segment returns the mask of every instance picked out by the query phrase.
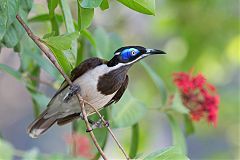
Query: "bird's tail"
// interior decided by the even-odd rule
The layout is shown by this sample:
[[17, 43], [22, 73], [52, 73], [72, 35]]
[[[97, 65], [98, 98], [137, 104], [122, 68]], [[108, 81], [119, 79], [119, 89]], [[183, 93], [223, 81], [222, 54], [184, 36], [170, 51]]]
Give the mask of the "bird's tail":
[[55, 115], [54, 117], [54, 115], [50, 117], [47, 117], [46, 119], [47, 110], [49, 109], [46, 109], [39, 117], [30, 124], [27, 130], [27, 134], [28, 133], [30, 137], [35, 138], [36, 138], [40, 135], [42, 134], [57, 121], [57, 116]]

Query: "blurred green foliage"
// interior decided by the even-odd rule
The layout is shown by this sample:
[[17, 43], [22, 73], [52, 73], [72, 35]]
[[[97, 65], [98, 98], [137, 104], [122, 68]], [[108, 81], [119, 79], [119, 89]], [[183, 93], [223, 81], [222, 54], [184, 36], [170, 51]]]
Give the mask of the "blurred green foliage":
[[[239, 2], [234, 0], [228, 1], [223, 0], [179, 1], [132, 0], [134, 1], [120, 0], [111, 3], [107, 0], [79, 0], [75, 2], [63, 0], [49, 0], [47, 6], [48, 12], [41, 14], [36, 11], [35, 17], [28, 17], [31, 23], [36, 22], [45, 24], [37, 29], [45, 31], [43, 41], [53, 52], [66, 73], [70, 74], [71, 68], [83, 61], [84, 57], [97, 56], [107, 59], [111, 58], [113, 52], [125, 42], [138, 43], [157, 48], [164, 50], [168, 55], [160, 58], [152, 59], [132, 69], [130, 75], [139, 81], [130, 84], [129, 90], [117, 105], [112, 105], [112, 109], [104, 110], [105, 118], [109, 117], [111, 125], [116, 128], [123, 128], [130, 127], [139, 123], [140, 133], [132, 132], [139, 135], [139, 140], [134, 139], [132, 146], [128, 148], [135, 158], [137, 145], [141, 152], [147, 149], [146, 144], [148, 137], [143, 137], [145, 131], [153, 128], [144, 121], [148, 111], [160, 111], [166, 105], [168, 95], [175, 94], [173, 109], [168, 115], [173, 137], [173, 146], [159, 151], [155, 151], [147, 156], [138, 156], [147, 159], [187, 159], [184, 133], [180, 126], [184, 122], [186, 135], [194, 133], [200, 139], [210, 140], [214, 137], [227, 137], [230, 148], [220, 149], [200, 158], [212, 159], [227, 158], [231, 159], [238, 158], [239, 143], [239, 101], [236, 97], [239, 97], [239, 67], [240, 63], [239, 52], [240, 41], [239, 24]], [[45, 59], [41, 56], [40, 51], [28, 37], [24, 36], [24, 31], [15, 19], [16, 12], [21, 15], [27, 22], [27, 15], [33, 5], [31, 0], [26, 1], [18, 0], [14, 3], [8, 0], [2, 0], [0, 4], [2, 8], [0, 12], [0, 47], [7, 47], [14, 48], [19, 54], [21, 61], [21, 66], [18, 71], [0, 63], [0, 69], [12, 75], [19, 80], [24, 81], [32, 97], [35, 115], [39, 114], [40, 107], [45, 107], [50, 99], [38, 91], [38, 83], [28, 78], [29, 75], [39, 78], [40, 68], [46, 71], [58, 81], [62, 80], [54, 67]], [[204, 123], [193, 124], [186, 115], [188, 112], [184, 107], [176, 93], [172, 81], [172, 73], [180, 71], [189, 71], [192, 67], [195, 72], [201, 72], [206, 75], [207, 79], [215, 84], [221, 96], [221, 103], [219, 113], [219, 126], [215, 128], [209, 127]], [[91, 25], [97, 6], [104, 10], [113, 7], [117, 12], [123, 5], [114, 5], [120, 3], [140, 13], [155, 15], [154, 17], [147, 17], [148, 21], [142, 19], [135, 24], [127, 17], [117, 19], [112, 17], [116, 22], [110, 27]], [[8, 142], [0, 140], [0, 151], [9, 150], [0, 158], [11, 159], [14, 153], [14, 149]], [[106, 145], [108, 133], [106, 129], [96, 130], [96, 135], [102, 147]], [[77, 132], [85, 132], [85, 127], [83, 123], [76, 121], [75, 126]], [[22, 157], [37, 157], [42, 154], [34, 150]], [[60, 155], [51, 155], [48, 159], [63, 159], [67, 157]], [[139, 33], [136, 26], [144, 25], [144, 33]], [[77, 6], [76, 12], [71, 8], [71, 3]], [[135, 31], [127, 28], [133, 24]], [[46, 24], [51, 24], [51, 29], [47, 28]], [[120, 34], [107, 32], [114, 30]], [[12, 8], [10, 13], [6, 7]], [[149, 75], [143, 77], [142, 73]], [[76, 31], [80, 31], [79, 37]], [[131, 40], [130, 34], [134, 34]], [[126, 39], [124, 35], [128, 35]]]

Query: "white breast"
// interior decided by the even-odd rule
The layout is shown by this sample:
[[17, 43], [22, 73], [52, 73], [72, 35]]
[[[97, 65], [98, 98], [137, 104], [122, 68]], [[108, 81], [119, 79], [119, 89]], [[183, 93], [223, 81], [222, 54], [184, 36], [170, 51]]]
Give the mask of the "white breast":
[[[80, 77], [76, 79], [73, 83], [79, 85], [80, 87], [80, 93], [84, 100], [88, 102], [97, 109], [100, 109], [104, 107], [113, 97], [116, 93], [117, 91], [114, 93], [110, 95], [104, 95], [100, 93], [97, 89], [97, 85], [99, 77], [121, 66], [122, 65], [118, 65], [114, 67], [108, 67], [107, 65], [103, 64], [87, 72]], [[81, 112], [78, 100], [77, 100], [76, 96], [72, 97], [72, 99], [68, 102], [67, 103], [63, 102], [64, 97], [69, 93], [69, 87], [66, 87], [62, 92], [58, 94], [49, 108], [48, 112], [49, 114], [45, 117], [49, 117], [55, 114], [58, 114], [60, 118], [70, 114], [77, 113]], [[94, 110], [89, 106], [85, 104], [85, 107], [87, 114], [91, 114]]]
[[108, 65], [101, 65], [87, 72], [87, 73], [82, 75], [81, 77], [74, 81], [74, 83], [79, 85], [81, 89], [80, 93], [83, 98], [95, 107], [98, 108], [100, 108], [107, 104], [112, 98], [115, 94], [116, 93], [114, 93], [110, 95], [104, 95], [100, 93], [97, 89], [97, 85], [99, 77], [106, 73], [107, 73], [113, 69], [110, 68], [106, 66]]

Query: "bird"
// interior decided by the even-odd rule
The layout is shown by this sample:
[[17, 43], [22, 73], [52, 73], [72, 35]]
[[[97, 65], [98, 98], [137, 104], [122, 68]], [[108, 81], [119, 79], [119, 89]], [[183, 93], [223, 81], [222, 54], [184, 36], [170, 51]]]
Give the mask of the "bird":
[[[166, 54], [165, 52], [157, 49], [148, 49], [144, 47], [140, 46], [126, 46], [118, 49], [114, 52], [114, 56], [108, 61], [100, 58], [94, 57], [86, 59], [75, 68], [71, 71], [70, 80], [74, 83], [70, 87], [66, 80], [62, 84], [48, 104], [46, 109], [30, 124], [27, 130], [28, 135], [33, 138], [37, 138], [53, 125], [55, 123], [61, 126], [70, 122], [80, 117], [83, 119], [83, 117], [77, 96], [73, 96], [77, 93], [79, 93], [83, 99], [93, 106], [98, 110], [100, 110], [114, 103], [118, 102], [124, 93], [126, 89], [128, 84], [129, 78], [127, 74], [129, 69], [137, 62], [142, 59], [148, 56], [158, 54]], [[86, 115], [91, 115], [95, 113], [95, 111], [92, 107], [87, 104], [85, 104]], [[89, 120], [92, 125], [100, 124]]]

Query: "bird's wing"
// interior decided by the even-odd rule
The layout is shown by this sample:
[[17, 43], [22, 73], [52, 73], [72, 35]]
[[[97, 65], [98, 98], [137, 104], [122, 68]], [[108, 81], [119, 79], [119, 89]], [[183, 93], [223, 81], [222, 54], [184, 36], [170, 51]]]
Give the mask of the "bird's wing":
[[[128, 83], [128, 76], [126, 75], [125, 81], [123, 83], [120, 88], [115, 95], [104, 107], [108, 106], [115, 102], [115, 103], [119, 101], [127, 87]], [[77, 118], [79, 118], [80, 113], [76, 113], [69, 115], [63, 118], [57, 120], [57, 124], [59, 125], [63, 125], [68, 123], [72, 121]]]
[[72, 70], [70, 79], [72, 80], [70, 81], [73, 81], [88, 71], [100, 65], [108, 63], [106, 62], [108, 61], [95, 57], [91, 57], [93, 58], [90, 58], [82, 62], [82, 63]]
[[[57, 122], [59, 125], [67, 123], [78, 117], [79, 117], [79, 113], [72, 114], [60, 119], [58, 117], [55, 113], [57, 113], [57, 111], [56, 105], [53, 104], [55, 98], [56, 98], [58, 94], [62, 91], [68, 86], [69, 86], [67, 82], [65, 81], [64, 81], [61, 86], [51, 100], [48, 105], [48, 108], [31, 124], [28, 128], [28, 132], [31, 137], [35, 138], [39, 136], [39, 135], [43, 133], [57, 121]], [[70, 77], [71, 81], [73, 81], [77, 79], [77, 78], [81, 76], [89, 70], [90, 70], [96, 67], [97, 66], [107, 62], [101, 59], [97, 58], [90, 58], [84, 61], [71, 72], [71, 76]], [[48, 115], [50, 110], [52, 106], [53, 105], [53, 109], [56, 109], [50, 112], [50, 116]]]
[[[72, 82], [77, 79], [77, 78], [81, 76], [88, 71], [102, 64], [107, 63], [107, 61], [96, 57], [92, 57], [92, 58], [87, 59], [80, 64], [71, 71], [71, 73], [70, 77], [69, 77]], [[65, 80], [64, 80], [60, 87], [55, 94], [50, 102], [48, 106], [50, 105], [52, 100], [62, 91], [67, 87], [69, 86], [68, 82]]]
[[111, 105], [113, 103], [117, 103], [120, 99], [125, 91], [127, 87], [129, 79], [127, 74], [125, 80], [123, 83], [120, 88], [114, 96], [104, 107]]

